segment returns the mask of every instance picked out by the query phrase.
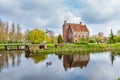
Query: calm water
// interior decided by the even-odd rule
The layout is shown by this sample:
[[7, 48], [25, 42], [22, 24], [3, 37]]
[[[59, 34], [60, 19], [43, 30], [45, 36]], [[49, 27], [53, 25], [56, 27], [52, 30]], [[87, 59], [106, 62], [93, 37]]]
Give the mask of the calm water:
[[24, 51], [9, 51], [7, 52], [0, 52], [0, 80], [114, 80], [120, 77], [120, 56], [112, 52], [91, 53], [86, 54], [82, 53], [84, 54], [61, 55], [54, 54], [42, 55], [38, 55], [30, 57], [25, 57], [25, 55]]

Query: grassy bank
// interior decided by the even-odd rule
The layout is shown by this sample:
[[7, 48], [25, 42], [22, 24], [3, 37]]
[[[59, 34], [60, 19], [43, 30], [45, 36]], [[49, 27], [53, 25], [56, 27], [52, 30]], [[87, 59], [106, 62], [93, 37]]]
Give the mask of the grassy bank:
[[[55, 44], [47, 44], [47, 49], [41, 50], [39, 50], [34, 47], [35, 48], [31, 49], [32, 54], [33, 53], [36, 53], [36, 49], [39, 54], [40, 53], [62, 53], [69, 52], [72, 53], [70, 52], [75, 53], [77, 52], [78, 53], [85, 51], [83, 52], [97, 52], [101, 51], [99, 52], [104, 51], [115, 51], [120, 50], [120, 43], [113, 44], [101, 43], [103, 44], [91, 43], [85, 43], [87, 44], [83, 43], [85, 44], [75, 43], [72, 43], [68, 44], [64, 44], [60, 46], [59, 45], [56, 49]], [[2, 46], [0, 46], [0, 50], [3, 49], [5, 48]], [[39, 48], [39, 47], [37, 44], [36, 46]]]
[[90, 43], [86, 44], [72, 43], [73, 44], [65, 44], [62, 46], [57, 47], [59, 48], [55, 48], [55, 44], [47, 44], [47, 49], [43, 50], [40, 50], [41, 53], [49, 53], [64, 52], [83, 52], [81, 51], [87, 52], [102, 51], [107, 51], [120, 50], [120, 43], [114, 44], [109, 44], [103, 43], [105, 44]]
[[4, 46], [0, 46], [0, 50], [3, 50], [4, 48]]

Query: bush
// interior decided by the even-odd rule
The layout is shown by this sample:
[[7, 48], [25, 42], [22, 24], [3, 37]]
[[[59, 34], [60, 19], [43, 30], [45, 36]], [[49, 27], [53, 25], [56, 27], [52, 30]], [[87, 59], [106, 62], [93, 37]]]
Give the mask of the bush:
[[11, 40], [9, 40], [8, 43], [9, 44], [13, 43], [13, 41]]
[[120, 80], [120, 78], [116, 79], [119, 80]]
[[62, 37], [63, 36], [59, 35], [57, 41], [59, 44], [63, 42]]
[[89, 40], [90, 43], [95, 43], [97, 42], [93, 39]]
[[80, 38], [78, 43], [83, 44], [87, 44], [88, 42], [88, 38], [83, 39], [85, 38], [80, 39], [82, 38]]

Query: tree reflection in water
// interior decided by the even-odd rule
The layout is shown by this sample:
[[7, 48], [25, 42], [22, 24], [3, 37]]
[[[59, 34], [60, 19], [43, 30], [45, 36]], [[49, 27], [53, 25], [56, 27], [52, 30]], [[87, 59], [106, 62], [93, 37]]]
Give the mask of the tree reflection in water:
[[28, 58], [32, 58], [35, 64], [36, 63], [37, 64], [38, 63], [45, 60], [46, 59], [48, 55], [46, 54], [36, 54], [28, 52], [25, 52], [25, 57]]
[[58, 59], [61, 60], [62, 58], [62, 54], [58, 54]]
[[111, 51], [110, 55], [111, 63], [112, 67], [114, 64], [115, 58], [116, 56], [120, 56], [120, 51]]
[[21, 53], [22, 55], [23, 51], [3, 51], [1, 52], [0, 61], [0, 71], [1, 73], [2, 69], [7, 68], [11, 67], [9, 66], [15, 67], [16, 65], [19, 66], [21, 61]]
[[38, 54], [31, 57], [33, 60], [35, 64], [36, 62], [36, 64], [43, 61], [47, 58], [48, 55], [46, 54]]

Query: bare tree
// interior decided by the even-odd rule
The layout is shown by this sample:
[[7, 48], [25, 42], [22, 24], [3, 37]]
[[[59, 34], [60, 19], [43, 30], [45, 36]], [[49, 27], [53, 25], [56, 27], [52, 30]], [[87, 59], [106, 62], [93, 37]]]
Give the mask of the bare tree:
[[1, 33], [0, 42], [2, 42], [2, 44], [5, 40], [4, 29], [4, 22], [0, 20], [0, 35]]
[[[0, 39], [0, 43], [5, 43], [6, 42], [7, 44], [8, 40], [12, 42], [18, 41], [16, 42], [18, 42], [22, 40], [23, 36], [22, 31], [21, 33], [21, 29], [18, 23], [16, 26], [15, 23], [11, 23], [11, 27], [8, 22], [3, 22], [0, 18], [0, 36], [1, 34]], [[10, 28], [10, 29], [9, 30], [9, 28]]]
[[22, 34], [20, 25], [18, 24], [17, 23], [17, 28], [15, 36], [15, 40], [18, 42], [22, 42], [21, 41], [23, 37], [23, 34]]
[[9, 37], [8, 33], [9, 34], [8, 32], [9, 28], [9, 24], [10, 23], [6, 22], [5, 27], [5, 40], [7, 43], [8, 40], [8, 35]]
[[15, 41], [15, 24], [13, 22], [11, 25], [11, 28], [9, 32], [9, 40], [13, 42]]

